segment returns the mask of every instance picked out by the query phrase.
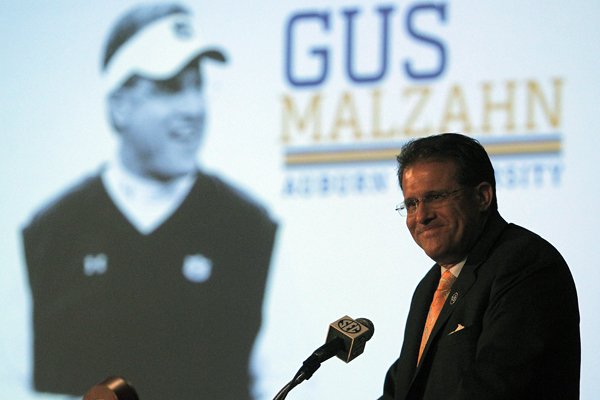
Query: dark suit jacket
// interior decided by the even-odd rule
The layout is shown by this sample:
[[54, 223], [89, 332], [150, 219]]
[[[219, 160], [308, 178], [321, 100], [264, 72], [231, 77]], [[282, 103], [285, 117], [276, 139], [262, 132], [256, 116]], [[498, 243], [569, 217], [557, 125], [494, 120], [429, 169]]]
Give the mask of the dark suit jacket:
[[412, 299], [400, 356], [390, 368], [385, 378], [384, 393], [380, 400], [448, 400], [525, 400], [542, 399], [570, 400], [579, 398], [580, 354], [579, 313], [575, 286], [567, 264], [555, 248], [536, 234], [513, 224], [507, 224], [496, 212], [490, 216], [482, 236], [472, 250], [458, 278], [454, 284], [432, 332], [421, 362], [417, 368], [417, 355], [428, 309], [440, 276], [440, 267], [436, 263], [418, 285]]

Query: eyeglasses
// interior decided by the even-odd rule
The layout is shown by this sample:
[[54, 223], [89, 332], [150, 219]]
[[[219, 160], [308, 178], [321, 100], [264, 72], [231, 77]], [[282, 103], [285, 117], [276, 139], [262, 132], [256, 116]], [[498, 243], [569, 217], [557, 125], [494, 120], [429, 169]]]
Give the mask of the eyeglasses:
[[444, 202], [448, 199], [453, 195], [465, 189], [466, 188], [461, 188], [453, 191], [431, 192], [424, 196], [420, 198], [411, 198], [407, 199], [403, 202], [398, 204], [395, 209], [398, 213], [402, 216], [412, 215], [416, 213], [419, 204], [421, 203], [430, 207], [438, 207], [444, 204]]

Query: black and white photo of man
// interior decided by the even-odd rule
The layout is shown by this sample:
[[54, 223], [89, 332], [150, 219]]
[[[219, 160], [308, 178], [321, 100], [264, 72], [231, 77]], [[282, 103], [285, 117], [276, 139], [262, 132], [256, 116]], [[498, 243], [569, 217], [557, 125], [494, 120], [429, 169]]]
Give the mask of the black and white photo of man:
[[261, 324], [261, 308], [277, 227], [263, 207], [218, 177], [201, 170], [197, 163], [207, 116], [204, 63], [226, 63], [224, 50], [203, 44], [191, 12], [179, 4], [155, 4], [136, 7], [120, 18], [111, 30], [102, 58], [102, 75], [108, 118], [118, 140], [117, 153], [94, 174], [82, 179], [36, 213], [23, 230], [23, 243], [32, 298], [33, 320], [33, 387], [39, 392], [80, 396], [91, 386], [108, 376], [121, 375], [130, 381], [142, 399], [250, 399], [249, 355]]

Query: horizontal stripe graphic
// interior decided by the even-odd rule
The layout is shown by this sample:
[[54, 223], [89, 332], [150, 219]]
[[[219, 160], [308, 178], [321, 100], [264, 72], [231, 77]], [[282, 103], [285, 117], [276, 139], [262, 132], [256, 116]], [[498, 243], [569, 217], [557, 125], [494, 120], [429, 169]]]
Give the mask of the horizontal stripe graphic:
[[[372, 143], [343, 145], [292, 147], [287, 148], [285, 154], [285, 166], [297, 166], [327, 164], [365, 163], [376, 162], [393, 161], [400, 150], [401, 146], [408, 141], [401, 141], [376, 144]], [[551, 154], [559, 154], [562, 150], [562, 143], [561, 136], [556, 134], [547, 135], [535, 135], [486, 138], [477, 138], [491, 157], [498, 156]]]

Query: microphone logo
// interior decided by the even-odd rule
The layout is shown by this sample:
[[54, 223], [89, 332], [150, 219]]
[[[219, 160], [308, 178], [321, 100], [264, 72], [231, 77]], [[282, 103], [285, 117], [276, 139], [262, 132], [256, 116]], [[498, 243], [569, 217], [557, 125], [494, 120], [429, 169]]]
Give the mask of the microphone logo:
[[355, 334], [360, 332], [362, 328], [361, 324], [352, 319], [348, 318], [343, 318], [338, 321], [338, 327], [343, 331], [347, 333]]

